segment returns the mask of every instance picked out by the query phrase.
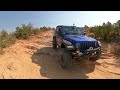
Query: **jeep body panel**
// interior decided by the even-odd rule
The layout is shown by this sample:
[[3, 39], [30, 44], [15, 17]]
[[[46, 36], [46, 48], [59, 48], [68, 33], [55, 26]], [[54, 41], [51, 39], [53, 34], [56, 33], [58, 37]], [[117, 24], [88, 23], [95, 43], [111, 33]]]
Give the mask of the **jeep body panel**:
[[72, 42], [76, 42], [87, 41], [97, 41], [97, 40], [90, 37], [88, 37], [84, 35], [67, 35], [63, 37], [65, 39]]
[[[96, 52], [101, 52], [101, 47], [96, 39], [89, 37], [84, 35], [83, 28], [78, 27], [74, 26], [63, 26], [61, 25], [56, 27], [55, 35], [57, 43], [58, 46], [62, 48], [63, 46], [64, 45], [66, 49], [71, 51], [72, 55], [75, 56], [82, 58], [87, 57], [87, 58], [91, 57], [95, 57], [96, 56]], [[79, 48], [76, 47], [76, 44], [80, 44]], [[66, 32], [61, 31], [64, 30], [68, 31], [68, 33]], [[75, 33], [74, 32], [79, 32], [77, 33], [73, 34]], [[77, 54], [76, 51], [79, 51]], [[73, 30], [73, 33], [72, 31]], [[72, 44], [69, 44], [70, 43]]]

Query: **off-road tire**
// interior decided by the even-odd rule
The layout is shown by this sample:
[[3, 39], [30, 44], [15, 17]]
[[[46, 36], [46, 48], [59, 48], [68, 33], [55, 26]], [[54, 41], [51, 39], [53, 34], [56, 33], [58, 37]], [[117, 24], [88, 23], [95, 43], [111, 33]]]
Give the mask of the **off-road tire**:
[[72, 66], [72, 57], [69, 52], [70, 51], [68, 51], [64, 48], [63, 48], [60, 50], [61, 58], [59, 61], [59, 63], [63, 69], [70, 69]]
[[54, 35], [53, 37], [53, 49], [56, 49], [57, 47], [56, 37]]
[[98, 50], [97, 55], [96, 57], [89, 58], [90, 61], [96, 61], [100, 59], [101, 55], [101, 51], [99, 51]]

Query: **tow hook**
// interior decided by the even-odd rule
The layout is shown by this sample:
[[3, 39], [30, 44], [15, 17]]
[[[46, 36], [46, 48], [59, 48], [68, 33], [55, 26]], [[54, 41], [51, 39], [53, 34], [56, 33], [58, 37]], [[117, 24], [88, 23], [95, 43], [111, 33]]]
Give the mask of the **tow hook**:
[[80, 50], [77, 50], [76, 52], [80, 57], [83, 53], [80, 52]]

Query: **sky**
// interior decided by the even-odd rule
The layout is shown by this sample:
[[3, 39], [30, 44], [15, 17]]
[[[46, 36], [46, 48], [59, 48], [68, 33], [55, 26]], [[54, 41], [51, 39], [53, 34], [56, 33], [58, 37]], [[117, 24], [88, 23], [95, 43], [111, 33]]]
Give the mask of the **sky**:
[[44, 27], [42, 26], [51, 27], [56, 27], [58, 25], [71, 25], [75, 24], [75, 26], [84, 27], [84, 25], [93, 26], [98, 25], [102, 25], [103, 23], [104, 22], [111, 21], [109, 22], [114, 23], [118, 20], [120, 20], [120, 11], [0, 11], [0, 30], [5, 29], [7, 31], [15, 31], [15, 29], [17, 26], [21, 26], [21, 24], [26, 24], [30, 23], [35, 27]]

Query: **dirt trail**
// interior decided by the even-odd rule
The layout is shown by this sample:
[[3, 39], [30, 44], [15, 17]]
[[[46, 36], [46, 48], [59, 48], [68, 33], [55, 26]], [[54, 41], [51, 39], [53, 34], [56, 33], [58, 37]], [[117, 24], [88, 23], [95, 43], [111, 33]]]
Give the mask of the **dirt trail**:
[[[51, 30], [52, 31], [47, 31], [33, 37], [32, 36], [30, 40], [20, 40], [15, 43], [17, 44], [15, 44], [10, 47], [5, 49], [5, 54], [0, 56], [0, 78], [9, 79], [48, 79], [46, 78], [53, 79], [76, 79], [112, 79], [116, 78], [116, 79], [120, 78], [120, 62], [119, 58], [114, 57], [112, 54], [109, 54], [110, 53], [108, 49], [109, 45], [103, 44], [102, 44], [104, 48], [107, 48], [107, 51], [102, 54], [102, 55], [101, 59], [95, 62], [86, 61], [86, 60], [79, 62], [81, 63], [75, 64], [73, 65], [72, 69], [68, 71], [61, 68], [57, 61], [60, 57], [57, 50], [52, 49], [52, 39], [53, 31]], [[107, 55], [106, 52], [108, 53]]]

